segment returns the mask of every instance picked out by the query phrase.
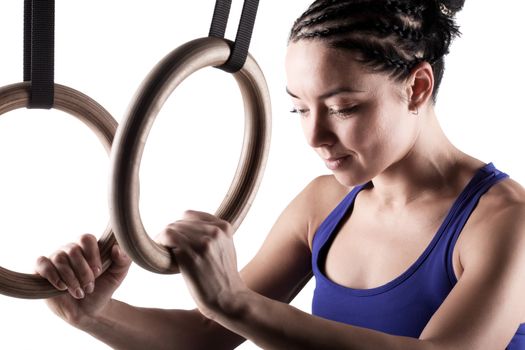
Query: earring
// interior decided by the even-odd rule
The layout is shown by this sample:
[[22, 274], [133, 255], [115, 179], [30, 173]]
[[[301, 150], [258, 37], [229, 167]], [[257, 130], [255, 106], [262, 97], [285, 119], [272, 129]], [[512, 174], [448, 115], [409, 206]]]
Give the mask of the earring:
[[416, 110], [411, 111], [411, 113], [417, 116], [419, 114], [419, 110], [417, 106], [415, 109]]

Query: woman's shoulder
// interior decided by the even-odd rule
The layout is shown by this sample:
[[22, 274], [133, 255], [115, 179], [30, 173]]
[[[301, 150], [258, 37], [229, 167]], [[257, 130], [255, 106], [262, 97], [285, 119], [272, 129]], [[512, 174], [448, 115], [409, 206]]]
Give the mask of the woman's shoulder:
[[[517, 215], [520, 211], [523, 214], [525, 209], [525, 188], [519, 183], [510, 177], [506, 177], [492, 185], [487, 192], [482, 195], [470, 219], [471, 227], [474, 221], [476, 228], [480, 226], [485, 227], [494, 224], [503, 217], [516, 215], [515, 219], [520, 219]], [[468, 169], [462, 173], [466, 178], [471, 177], [484, 163], [474, 158], [470, 157], [464, 164], [463, 168]]]
[[307, 205], [311, 207], [312, 212], [318, 213], [322, 216], [326, 216], [324, 212], [333, 210], [353, 188], [342, 185], [335, 177], [334, 175], [323, 175], [315, 178], [307, 185], [303, 191], [305, 199]]
[[[522, 185], [511, 178], [507, 178], [491, 187], [481, 198], [466, 227], [467, 229], [461, 243], [460, 256], [476, 256], [482, 259], [499, 259], [503, 256], [517, 252], [521, 255], [525, 254], [525, 190]], [[478, 256], [482, 251], [485, 257]]]
[[350, 192], [353, 187], [344, 186], [338, 181], [334, 175], [322, 175], [313, 179], [306, 187], [304, 191], [309, 194], [318, 196], [320, 200], [330, 201], [340, 199]]
[[[492, 217], [505, 216], [511, 214], [515, 215], [519, 213], [525, 214], [525, 188], [519, 183], [511, 178], [508, 178], [495, 184], [481, 199], [479, 205], [479, 211], [488, 215], [484, 215], [485, 219]], [[525, 215], [516, 216], [516, 220], [520, 218], [525, 219]]]
[[323, 175], [315, 178], [307, 185], [296, 199], [300, 202], [301, 211], [308, 216], [308, 241], [311, 243], [314, 233], [322, 222], [330, 213], [345, 197], [353, 188], [345, 186], [338, 182], [334, 175]]

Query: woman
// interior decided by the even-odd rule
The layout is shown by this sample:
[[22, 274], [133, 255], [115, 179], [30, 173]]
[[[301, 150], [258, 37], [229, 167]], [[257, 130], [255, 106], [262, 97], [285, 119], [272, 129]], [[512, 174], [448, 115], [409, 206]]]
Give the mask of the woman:
[[[286, 60], [287, 90], [300, 117], [308, 144], [319, 154], [334, 175], [316, 178], [290, 203], [273, 227], [256, 257], [239, 273], [229, 224], [207, 213], [188, 211], [181, 220], [169, 225], [158, 237], [159, 242], [174, 249], [177, 261], [198, 308], [192, 311], [137, 308], [110, 298], [127, 273], [131, 261], [115, 246], [112, 252], [113, 265], [103, 274], [96, 239], [88, 234], [77, 243], [38, 261], [37, 271], [59, 289], [68, 290], [70, 294], [48, 300], [50, 307], [68, 322], [118, 349], [151, 349], [176, 348], [201, 349], [234, 348], [246, 338], [266, 349], [525, 349], [525, 190], [507, 175], [455, 148], [442, 132], [433, 109], [444, 68], [443, 59], [453, 38], [459, 33], [452, 16], [463, 6], [463, 1], [346, 1], [318, 0], [293, 24]], [[312, 316], [286, 305], [314, 274], [316, 281]]]

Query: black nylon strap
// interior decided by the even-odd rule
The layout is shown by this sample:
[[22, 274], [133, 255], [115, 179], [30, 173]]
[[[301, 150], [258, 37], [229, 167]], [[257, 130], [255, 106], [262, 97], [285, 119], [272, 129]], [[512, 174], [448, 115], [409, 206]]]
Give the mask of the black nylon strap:
[[214, 12], [209, 34], [209, 36], [224, 38], [226, 28], [230, 12], [231, 6], [231, 0], [216, 0]]
[[32, 0], [24, 0], [24, 20], [23, 45], [23, 81], [31, 81], [31, 30], [32, 4]]
[[[224, 65], [216, 67], [230, 73], [236, 72], [242, 68], [246, 60], [251, 39], [259, 2], [259, 0], [245, 0], [240, 19], [235, 41], [231, 44], [232, 48], [231, 54], [227, 61]], [[209, 36], [224, 38], [226, 28], [231, 6], [231, 0], [216, 0], [212, 23], [210, 29]]]
[[28, 108], [42, 108], [47, 109], [52, 108], [54, 97], [54, 33], [55, 11], [55, 0], [24, 0], [24, 69], [23, 73], [24, 77], [24, 81], [30, 81], [31, 85], [29, 103]]

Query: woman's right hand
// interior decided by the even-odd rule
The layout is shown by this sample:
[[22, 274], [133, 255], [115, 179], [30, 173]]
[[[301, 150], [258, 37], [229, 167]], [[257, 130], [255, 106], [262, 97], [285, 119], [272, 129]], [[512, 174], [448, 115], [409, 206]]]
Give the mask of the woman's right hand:
[[46, 279], [56, 288], [63, 291], [67, 290], [68, 293], [45, 300], [51, 310], [66, 321], [74, 326], [81, 328], [102, 313], [109, 303], [114, 292], [120, 285], [127, 274], [132, 260], [116, 245], [112, 247], [111, 258], [112, 262], [110, 266], [105, 272], [100, 271], [102, 264], [97, 240], [93, 235], [87, 234], [80, 237], [78, 243], [71, 243], [47, 257], [42, 256], [38, 258], [35, 270], [41, 276]]

